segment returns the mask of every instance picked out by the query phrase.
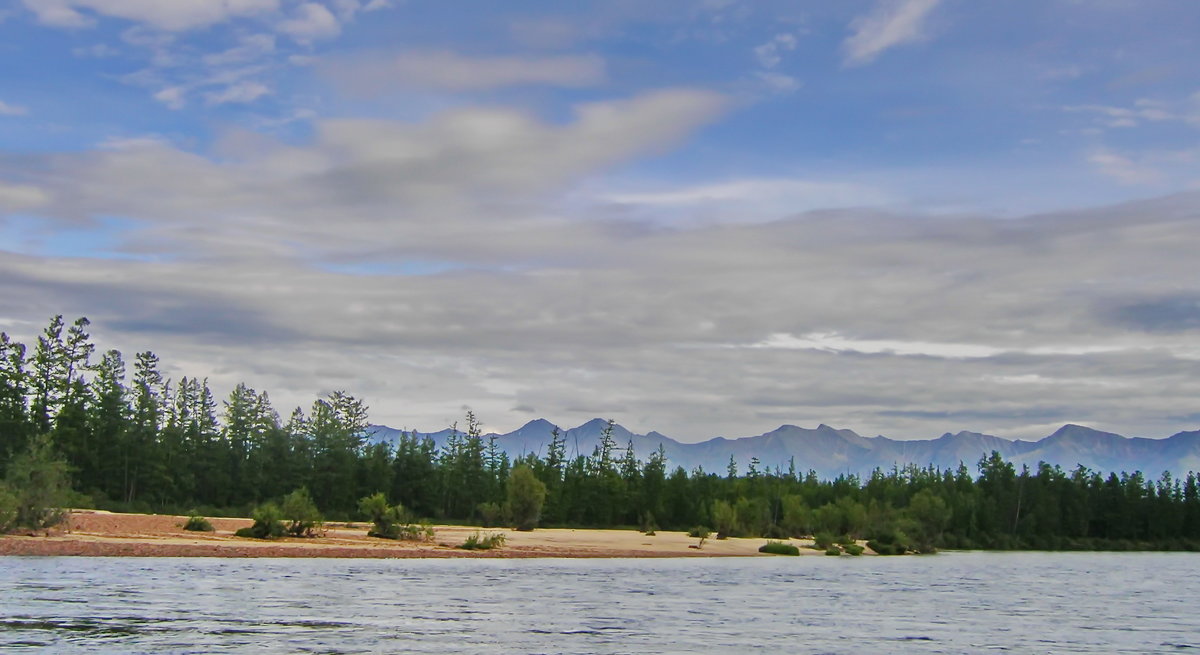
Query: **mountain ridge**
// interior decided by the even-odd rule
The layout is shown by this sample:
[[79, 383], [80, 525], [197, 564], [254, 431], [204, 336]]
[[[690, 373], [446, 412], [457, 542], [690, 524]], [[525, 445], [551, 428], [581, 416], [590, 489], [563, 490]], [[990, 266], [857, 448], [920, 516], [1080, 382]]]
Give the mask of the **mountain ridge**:
[[[847, 474], [865, 476], [877, 468], [885, 470], [910, 465], [948, 469], [964, 464], [973, 471], [979, 459], [995, 451], [1019, 468], [1024, 465], [1034, 468], [1042, 461], [1071, 471], [1080, 465], [1106, 474], [1139, 471], [1151, 479], [1168, 470], [1177, 477], [1200, 468], [1200, 431], [1183, 431], [1162, 439], [1130, 437], [1069, 423], [1038, 441], [1016, 440], [965, 430], [926, 440], [894, 440], [882, 435], [863, 437], [852, 430], [835, 428], [823, 423], [812, 429], [788, 424], [758, 435], [730, 438], [720, 436], [696, 443], [682, 443], [654, 430], [640, 435], [614, 423], [611, 436], [621, 452], [632, 442], [635, 456], [643, 460], [661, 446], [671, 467], [724, 473], [732, 460], [740, 473], [747, 473], [754, 457], [759, 470], [788, 470], [793, 464], [798, 472], [814, 471], [822, 479]], [[591, 455], [609, 421], [597, 418], [566, 430], [541, 417], [507, 433], [488, 433], [484, 439], [496, 438], [497, 446], [513, 458], [532, 453], [542, 458], [556, 426], [563, 437], [568, 458]], [[367, 442], [397, 444], [402, 431], [382, 425], [370, 425], [367, 430]], [[430, 437], [440, 449], [454, 431], [446, 429], [435, 432], [406, 431], [421, 438]]]

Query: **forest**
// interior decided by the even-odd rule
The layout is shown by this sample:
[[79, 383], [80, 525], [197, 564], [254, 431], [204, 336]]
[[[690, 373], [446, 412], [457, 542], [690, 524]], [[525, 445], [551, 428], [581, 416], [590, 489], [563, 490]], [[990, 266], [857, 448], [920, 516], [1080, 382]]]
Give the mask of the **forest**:
[[713, 530], [718, 536], [860, 538], [925, 553], [940, 548], [1034, 549], [1200, 549], [1200, 480], [1197, 475], [1145, 477], [1141, 472], [1099, 472], [1081, 466], [1069, 471], [1043, 464], [1018, 470], [995, 453], [950, 471], [909, 466], [825, 481], [793, 460], [785, 470], [750, 461], [743, 473], [733, 460], [723, 472], [671, 468], [661, 451], [640, 454], [612, 439], [610, 428], [590, 455], [566, 458], [565, 442], [557, 432], [543, 456], [529, 454], [513, 460], [482, 434], [479, 419], [470, 411], [443, 448], [427, 438], [404, 434], [396, 446], [367, 443], [368, 406], [347, 392], [337, 391], [281, 418], [266, 393], [240, 384], [219, 402], [204, 378], [166, 379], [152, 351], [135, 353], [131, 375], [121, 352], [95, 353], [86, 317], [68, 324], [56, 315], [30, 348], [0, 332], [0, 476], [12, 490], [29, 485], [29, 463], [40, 457], [69, 482], [71, 506], [154, 513], [248, 516], [254, 507], [304, 488], [327, 518], [358, 518], [359, 499], [379, 493], [414, 516], [444, 522], [499, 526], [511, 518], [507, 486], [514, 468], [527, 466], [546, 489], [540, 526], [621, 527], [645, 530]]

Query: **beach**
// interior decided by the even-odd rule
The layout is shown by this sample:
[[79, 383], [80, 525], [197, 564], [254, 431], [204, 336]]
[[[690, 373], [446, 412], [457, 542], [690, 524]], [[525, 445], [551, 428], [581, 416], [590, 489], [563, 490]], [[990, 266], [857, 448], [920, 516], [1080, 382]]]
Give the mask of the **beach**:
[[[431, 558], [466, 557], [519, 558], [544, 557], [583, 558], [702, 557], [763, 556], [757, 549], [768, 540], [760, 538], [707, 539], [701, 548], [694, 548], [701, 541], [682, 532], [658, 531], [654, 537], [630, 530], [574, 529], [551, 528], [522, 532], [504, 528], [482, 528], [458, 526], [434, 526], [435, 536], [431, 542], [393, 541], [367, 537], [367, 523], [328, 523], [320, 537], [264, 540], [234, 537], [234, 530], [252, 525], [250, 518], [210, 518], [215, 532], [191, 532], [183, 530], [185, 516], [113, 513], [101, 511], [73, 510], [66, 524], [41, 535], [16, 534], [0, 537], [0, 556], [241, 557], [380, 558]], [[478, 530], [481, 534], [504, 533], [507, 541], [503, 547], [484, 551], [467, 551], [456, 547]], [[812, 541], [793, 539], [803, 555], [823, 555], [823, 551], [808, 549]]]

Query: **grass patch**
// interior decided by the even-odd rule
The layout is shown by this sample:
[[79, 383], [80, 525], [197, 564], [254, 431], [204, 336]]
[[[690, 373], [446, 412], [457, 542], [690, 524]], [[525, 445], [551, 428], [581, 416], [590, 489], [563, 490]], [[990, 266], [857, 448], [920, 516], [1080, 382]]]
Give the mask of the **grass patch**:
[[501, 547], [506, 543], [506, 535], [502, 533], [493, 533], [483, 536], [478, 531], [467, 537], [463, 544], [459, 545], [458, 548], [466, 550], [489, 550]]
[[758, 552], [762, 553], [794, 556], [798, 556], [800, 551], [798, 547], [794, 545], [780, 541], [769, 541], [759, 548]]
[[184, 531], [212, 532], [216, 531], [210, 521], [204, 517], [193, 514], [187, 520], [183, 526]]

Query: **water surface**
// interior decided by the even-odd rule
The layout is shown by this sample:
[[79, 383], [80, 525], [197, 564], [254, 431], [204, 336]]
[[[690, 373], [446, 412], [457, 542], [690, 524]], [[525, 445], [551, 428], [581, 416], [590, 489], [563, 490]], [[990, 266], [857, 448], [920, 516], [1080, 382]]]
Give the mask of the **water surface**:
[[841, 557], [600, 560], [406, 560], [142, 558], [0, 558], [0, 652], [112, 653], [388, 653], [393, 652], [674, 653], [751, 651], [805, 653], [961, 653], [966, 652], [1093, 653], [1200, 652], [1200, 555], [1151, 553], [947, 553], [932, 557], [864, 558]]

